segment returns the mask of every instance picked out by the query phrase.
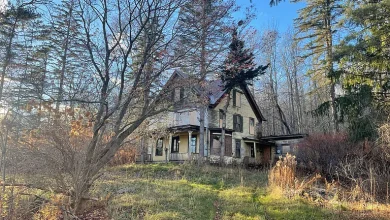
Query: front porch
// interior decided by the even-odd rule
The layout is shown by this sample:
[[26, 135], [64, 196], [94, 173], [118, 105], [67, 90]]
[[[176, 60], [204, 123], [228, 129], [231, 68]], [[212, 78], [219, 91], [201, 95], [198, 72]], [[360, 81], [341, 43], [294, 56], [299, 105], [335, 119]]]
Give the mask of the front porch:
[[246, 166], [265, 166], [269, 165], [273, 163], [273, 157], [275, 149], [275, 145], [271, 143], [254, 138], [248, 137], [244, 137], [243, 139], [244, 145], [245, 151], [244, 149], [245, 154], [243, 157], [243, 164]]
[[199, 126], [193, 125], [188, 125], [184, 126], [178, 126], [170, 128], [170, 132], [169, 142], [167, 146], [168, 160], [171, 161], [180, 161], [193, 160], [197, 160], [199, 155]]

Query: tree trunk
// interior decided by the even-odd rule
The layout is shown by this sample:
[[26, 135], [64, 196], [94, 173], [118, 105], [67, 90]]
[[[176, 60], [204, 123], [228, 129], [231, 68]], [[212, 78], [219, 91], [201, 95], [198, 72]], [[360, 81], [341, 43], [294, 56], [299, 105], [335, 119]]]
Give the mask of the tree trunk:
[[296, 115], [295, 104], [294, 91], [293, 84], [292, 75], [289, 70], [288, 72], [287, 70], [287, 76], [289, 88], [289, 99], [291, 111], [290, 114], [290, 120], [292, 127], [293, 131], [295, 131], [297, 126], [296, 120], [297, 122]]
[[199, 137], [199, 158], [198, 163], [201, 163], [203, 159], [204, 155], [204, 138], [205, 132], [204, 134], [205, 126], [204, 122], [205, 118], [205, 109], [208, 103], [205, 102], [209, 101], [204, 99], [206, 99], [206, 95], [203, 90], [203, 83], [205, 79], [207, 73], [206, 66], [206, 27], [207, 29], [206, 20], [207, 15], [206, 12], [206, 4], [207, 4], [206, 0], [203, 0], [202, 3], [202, 20], [201, 18], [202, 25], [200, 43], [201, 50], [200, 59], [200, 82], [201, 88], [200, 103], [200, 117], [199, 122], [200, 120]]
[[199, 140], [199, 151], [198, 160], [198, 164], [201, 164], [203, 162], [204, 154], [204, 150], [205, 134], [204, 130], [205, 126], [205, 122], [204, 118], [205, 112], [205, 108], [206, 107], [202, 106], [200, 108], [200, 120], [199, 118], [200, 123]]
[[333, 39], [331, 22], [332, 18], [331, 11], [331, 4], [330, 0], [327, 0], [326, 3], [327, 8], [327, 12], [325, 20], [326, 30], [326, 52], [327, 70], [328, 78], [329, 76], [331, 82], [330, 85], [330, 96], [331, 102], [330, 109], [333, 127], [333, 133], [337, 133], [339, 131], [338, 116], [337, 112], [336, 99], [335, 90], [336, 80], [334, 75], [333, 62]]
[[221, 167], [224, 163], [225, 146], [225, 142], [226, 124], [226, 116], [228, 107], [230, 103], [231, 98], [230, 94], [230, 90], [229, 92], [228, 90], [226, 98], [226, 102], [223, 109], [223, 118], [222, 123], [221, 136], [221, 140], [220, 157], [220, 165]]
[[295, 102], [297, 106], [297, 131], [300, 133], [302, 130], [301, 125], [302, 127], [302, 108], [300, 96], [299, 91], [297, 71], [297, 66], [295, 63], [297, 62], [294, 62], [293, 78], [294, 82], [294, 90]]
[[67, 23], [67, 28], [66, 32], [65, 41], [63, 48], [63, 53], [61, 59], [60, 81], [59, 83], [58, 94], [56, 105], [56, 111], [55, 113], [57, 117], [56, 118], [58, 117], [59, 113], [59, 108], [61, 103], [63, 99], [63, 90], [65, 74], [66, 66], [67, 63], [68, 47], [70, 39], [70, 29], [73, 5], [72, 6], [69, 10], [69, 17]]

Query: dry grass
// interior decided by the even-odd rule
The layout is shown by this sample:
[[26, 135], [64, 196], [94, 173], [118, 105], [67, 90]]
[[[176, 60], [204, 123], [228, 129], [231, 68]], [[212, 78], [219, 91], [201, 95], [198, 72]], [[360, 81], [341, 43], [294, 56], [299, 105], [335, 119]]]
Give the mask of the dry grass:
[[277, 161], [275, 166], [271, 168], [269, 176], [269, 181], [270, 185], [274, 186], [278, 186], [284, 188], [295, 188], [296, 180], [296, 167], [297, 163], [294, 156], [287, 154], [286, 157], [282, 157]]
[[[286, 196], [285, 191], [278, 186], [267, 186], [269, 171], [248, 170], [237, 168], [224, 168], [209, 166], [200, 167], [188, 164], [179, 165], [173, 164], [159, 164], [137, 165], [133, 164], [113, 167], [109, 167], [93, 188], [92, 198], [97, 198], [97, 201], [91, 201], [90, 211], [83, 214], [80, 219], [200, 219], [241, 219], [245, 220], [270, 219], [373, 219], [387, 219], [384, 205], [366, 204], [366, 208], [358, 204], [347, 204], [336, 200], [322, 201], [311, 200], [312, 197], [305, 199], [298, 195]], [[42, 199], [37, 199], [32, 196], [18, 197], [17, 206], [14, 212], [19, 214], [10, 219], [57, 219], [64, 214], [58, 208], [64, 205], [63, 197], [49, 192], [27, 190], [23, 192], [39, 195]], [[28, 211], [29, 215], [22, 215], [23, 211]]]
[[98, 198], [108, 194], [113, 195], [108, 207], [110, 218], [115, 219], [244, 219], [338, 219], [345, 214], [333, 209], [323, 209], [298, 197], [288, 198], [274, 190], [268, 191], [267, 183], [268, 171], [249, 170], [235, 168], [222, 168], [210, 166], [199, 167], [191, 165], [157, 164], [148, 165], [129, 165], [110, 168], [95, 187], [94, 193]]
[[[352, 190], [348, 190], [340, 186], [336, 181], [329, 182], [318, 174], [310, 177], [303, 178], [298, 178], [296, 170], [297, 163], [294, 156], [287, 154], [286, 157], [280, 159], [273, 168], [271, 168], [269, 175], [270, 192], [268, 196], [274, 205], [279, 203], [274, 201], [283, 201], [284, 198], [299, 200], [309, 203], [314, 204], [318, 207], [326, 207], [334, 213], [342, 213], [346, 211], [351, 211], [348, 216], [348, 218], [357, 219], [388, 219], [390, 216], [390, 206], [384, 204], [374, 203], [369, 200], [365, 199], [365, 193], [361, 188], [357, 186]], [[301, 212], [297, 211], [302, 208], [298, 205], [293, 212], [299, 212], [296, 214], [301, 215]], [[340, 215], [336, 219], [344, 218], [347, 215], [341, 214], [337, 214]], [[310, 207], [303, 206], [303, 209], [308, 213], [312, 212], [309, 210], [305, 210]], [[335, 216], [331, 214], [326, 218], [331, 219]], [[318, 219], [318, 216], [313, 215], [311, 218]], [[287, 203], [286, 207], [291, 207]], [[356, 200], [358, 197], [362, 200]]]

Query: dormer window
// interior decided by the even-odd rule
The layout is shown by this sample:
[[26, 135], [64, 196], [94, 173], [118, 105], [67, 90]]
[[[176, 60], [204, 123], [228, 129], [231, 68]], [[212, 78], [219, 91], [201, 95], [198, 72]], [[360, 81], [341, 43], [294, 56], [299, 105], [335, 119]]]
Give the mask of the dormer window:
[[173, 94], [173, 98], [174, 102], [180, 102], [184, 97], [184, 88], [175, 88]]

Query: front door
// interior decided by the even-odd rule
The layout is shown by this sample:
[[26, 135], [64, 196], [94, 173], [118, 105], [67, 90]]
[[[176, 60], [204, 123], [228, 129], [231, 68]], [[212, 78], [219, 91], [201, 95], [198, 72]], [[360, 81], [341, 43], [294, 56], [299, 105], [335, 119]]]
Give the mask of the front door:
[[171, 153], [175, 153], [179, 152], [179, 136], [175, 136], [177, 137], [172, 137], [171, 152]]
[[270, 163], [271, 157], [271, 147], [269, 146], [264, 146], [264, 150], [262, 155], [263, 157], [262, 162], [263, 164], [267, 164]]

